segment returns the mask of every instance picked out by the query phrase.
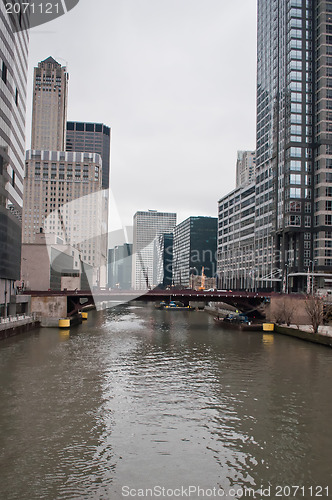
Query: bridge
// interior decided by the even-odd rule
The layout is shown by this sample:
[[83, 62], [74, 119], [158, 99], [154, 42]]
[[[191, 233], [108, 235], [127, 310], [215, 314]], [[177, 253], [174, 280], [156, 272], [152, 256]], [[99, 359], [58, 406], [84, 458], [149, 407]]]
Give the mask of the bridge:
[[129, 302], [134, 300], [145, 301], [145, 302], [178, 301], [186, 305], [193, 302], [222, 302], [231, 305], [244, 312], [256, 310], [261, 305], [270, 301], [272, 295], [280, 295], [272, 292], [221, 291], [197, 291], [189, 289], [176, 289], [168, 290], [154, 289], [149, 291], [143, 290], [96, 290], [92, 291], [76, 290], [50, 291], [26, 291], [22, 293], [45, 300], [51, 304], [56, 298], [67, 301], [67, 317], [72, 316], [88, 305], [96, 305], [99, 303], [108, 303], [114, 305]]

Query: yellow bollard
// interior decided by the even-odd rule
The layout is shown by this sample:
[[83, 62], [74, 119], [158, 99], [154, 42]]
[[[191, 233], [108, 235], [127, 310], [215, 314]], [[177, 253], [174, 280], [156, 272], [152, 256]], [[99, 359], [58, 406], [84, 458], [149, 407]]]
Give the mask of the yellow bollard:
[[272, 323], [263, 323], [263, 331], [274, 331], [274, 324]]
[[66, 319], [59, 319], [59, 325], [58, 323], [59, 328], [69, 328], [70, 326], [70, 319], [68, 318], [64, 318]]

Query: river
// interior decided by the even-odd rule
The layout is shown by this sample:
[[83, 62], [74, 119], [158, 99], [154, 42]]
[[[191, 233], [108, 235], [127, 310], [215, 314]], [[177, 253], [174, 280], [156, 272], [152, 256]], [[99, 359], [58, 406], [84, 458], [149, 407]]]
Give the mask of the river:
[[170, 311], [155, 310], [152, 305], [127, 305], [101, 312], [90, 311], [88, 321], [68, 331], [40, 329], [0, 343], [0, 498], [5, 500], [66, 499], [180, 498], [268, 498], [311, 498], [332, 496], [332, 400], [331, 396], [332, 352], [330, 348], [279, 335], [224, 330], [214, 324], [212, 317], [204, 312]]

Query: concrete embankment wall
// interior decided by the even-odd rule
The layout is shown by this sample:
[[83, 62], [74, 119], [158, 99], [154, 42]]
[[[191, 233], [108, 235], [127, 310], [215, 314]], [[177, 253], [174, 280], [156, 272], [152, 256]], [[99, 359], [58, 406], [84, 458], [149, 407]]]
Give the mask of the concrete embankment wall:
[[12, 321], [8, 323], [4, 323], [0, 325], [0, 341], [5, 339], [40, 327], [40, 321], [32, 319], [21, 319], [23, 320]]
[[294, 337], [300, 339], [327, 346], [332, 347], [332, 337], [322, 335], [304, 331], [297, 329], [276, 325], [275, 326], [275, 332], [286, 335]]
[[56, 319], [63, 318], [67, 317], [67, 296], [49, 296], [51, 297], [43, 296], [31, 296], [31, 312], [35, 313], [44, 318], [52, 318]]

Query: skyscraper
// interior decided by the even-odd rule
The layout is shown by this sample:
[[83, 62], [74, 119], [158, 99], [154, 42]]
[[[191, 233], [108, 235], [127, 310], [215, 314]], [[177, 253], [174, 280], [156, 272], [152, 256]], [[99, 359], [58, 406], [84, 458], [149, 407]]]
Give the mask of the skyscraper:
[[33, 96], [32, 122], [31, 145], [31, 150], [65, 151], [65, 146], [67, 111], [68, 75], [65, 67], [63, 67], [51, 57], [49, 57], [38, 64], [38, 67], [34, 69]]
[[133, 259], [132, 288], [139, 290], [147, 289], [153, 285], [154, 265], [154, 238], [159, 234], [172, 232], [176, 224], [176, 214], [159, 212], [155, 210], [150, 210], [146, 212], [141, 211], [134, 214], [133, 235]]
[[217, 272], [217, 260], [216, 256], [217, 250], [217, 238], [218, 218], [199, 216], [195, 217], [190, 217], [175, 227], [174, 233], [173, 254], [173, 285], [189, 286], [190, 282], [190, 275], [201, 275], [204, 266], [204, 275], [209, 278], [215, 277]]
[[237, 151], [236, 175], [236, 188], [241, 187], [246, 185], [253, 181], [255, 177], [255, 151]]
[[107, 280], [107, 233], [108, 197], [102, 190], [102, 159], [100, 153], [77, 151], [69, 152], [65, 151], [65, 143], [67, 116], [67, 89], [68, 75], [65, 68], [50, 57], [39, 63], [34, 73], [33, 116], [32, 121], [32, 145], [35, 149], [27, 150], [26, 161], [23, 225], [23, 243], [34, 243], [36, 236], [41, 230], [61, 237], [68, 245], [72, 245], [82, 252], [82, 261], [93, 267], [92, 284], [105, 287]]
[[110, 167], [110, 153], [111, 131], [110, 127], [100, 123], [67, 122], [66, 150], [74, 152], [79, 151], [97, 153], [102, 157], [102, 189], [109, 189]]
[[126, 243], [122, 245], [118, 245], [111, 249], [109, 249], [108, 256], [108, 286], [113, 289], [113, 288], [117, 288], [125, 290], [129, 290], [131, 287], [132, 261], [132, 244]]
[[[327, 287], [332, 277], [332, 79], [332, 1], [296, 0], [258, 0], [257, 55], [257, 115], [254, 236], [253, 251], [250, 260], [257, 288], [268, 288], [285, 289], [286, 280], [290, 291], [307, 291], [309, 280], [313, 277], [317, 288]], [[221, 211], [231, 226], [226, 228], [219, 220], [219, 254], [227, 255], [234, 248], [229, 234], [238, 223], [225, 207], [224, 200], [220, 200]], [[242, 226], [235, 233], [239, 238], [237, 249], [243, 253], [245, 243], [242, 239]]]
[[155, 286], [159, 286], [165, 288], [172, 285], [172, 277], [173, 255], [173, 241], [174, 233], [163, 233], [156, 236], [154, 240], [154, 265], [153, 282]]
[[265, 268], [266, 260], [258, 251], [271, 247], [273, 251], [274, 266], [288, 272], [291, 287], [294, 291], [306, 289], [308, 269], [316, 275], [316, 286], [323, 286], [326, 279], [318, 274], [331, 272], [332, 254], [332, 110], [332, 35], [332, 5], [330, 1], [282, 0], [258, 0], [257, 112], [256, 193], [256, 245], [259, 269]]
[[1, 111], [0, 128], [0, 316], [7, 314], [11, 296], [15, 295], [14, 281], [20, 279], [21, 232], [24, 166], [26, 97], [28, 62], [28, 46], [29, 38], [27, 28], [28, 19], [25, 15], [13, 14], [9, 15], [6, 11], [5, 3], [1, 1], [0, 6], [1, 27], [0, 46], [0, 107]]

